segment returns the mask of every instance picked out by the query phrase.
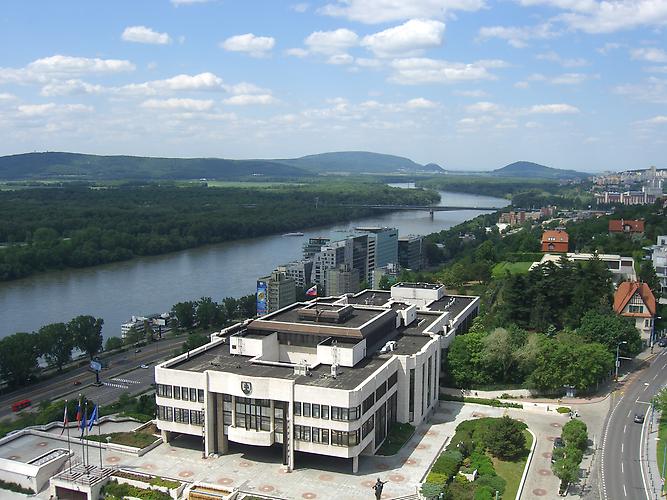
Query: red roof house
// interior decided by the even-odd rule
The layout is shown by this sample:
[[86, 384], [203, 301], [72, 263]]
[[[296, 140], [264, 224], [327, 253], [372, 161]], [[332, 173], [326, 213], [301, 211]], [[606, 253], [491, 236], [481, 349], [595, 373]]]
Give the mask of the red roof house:
[[548, 252], [565, 253], [569, 251], [569, 236], [566, 231], [558, 229], [559, 230], [548, 230], [544, 231], [541, 241], [541, 252]]
[[614, 295], [614, 303], [613, 308], [616, 313], [625, 317], [633, 318], [635, 322], [635, 327], [639, 330], [643, 340], [647, 342], [650, 340], [653, 332], [653, 322], [657, 311], [656, 300], [648, 284], [641, 282], [631, 282], [627, 281], [620, 284]]
[[644, 233], [645, 227], [644, 220], [627, 220], [621, 219], [619, 220], [609, 220], [608, 226], [608, 230], [610, 234], [615, 233], [621, 233], [636, 234], [640, 235]]

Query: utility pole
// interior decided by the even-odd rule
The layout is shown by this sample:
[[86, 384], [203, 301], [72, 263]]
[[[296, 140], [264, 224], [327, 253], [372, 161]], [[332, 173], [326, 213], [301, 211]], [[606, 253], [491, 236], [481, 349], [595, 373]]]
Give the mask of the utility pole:
[[615, 371], [615, 381], [618, 381], [619, 364], [620, 364], [619, 358], [620, 350], [620, 345], [625, 344], [627, 344], [627, 341], [622, 341], [617, 344], [616, 356]]

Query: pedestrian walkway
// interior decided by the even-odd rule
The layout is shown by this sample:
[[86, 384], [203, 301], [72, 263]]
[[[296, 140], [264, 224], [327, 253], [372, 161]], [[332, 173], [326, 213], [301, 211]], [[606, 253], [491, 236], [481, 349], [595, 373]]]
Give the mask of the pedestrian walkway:
[[650, 410], [648, 416], [648, 424], [642, 445], [642, 457], [645, 461], [646, 486], [649, 494], [649, 498], [653, 499], [657, 499], [661, 498], [662, 479], [661, 481], [662, 474], [659, 469], [657, 453], [660, 412]]

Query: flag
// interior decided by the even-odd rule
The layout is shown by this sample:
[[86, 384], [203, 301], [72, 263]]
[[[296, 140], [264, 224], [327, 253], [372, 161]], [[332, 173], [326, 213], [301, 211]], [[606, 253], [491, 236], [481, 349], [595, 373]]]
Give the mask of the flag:
[[68, 417], [67, 402], [66, 400], [65, 404], [63, 420], [63, 427], [61, 433], [61, 437], [69, 423]]
[[87, 424], [87, 406], [84, 410], [80, 424], [81, 434], [81, 438], [83, 438], [85, 429]]
[[77, 408], [76, 416], [77, 426], [79, 426], [82, 417], [81, 400], [79, 400]]
[[314, 285], [306, 291], [306, 295], [309, 296], [313, 296], [313, 297], [317, 296], [317, 285]]
[[90, 431], [98, 419], [98, 405], [95, 405], [95, 406], [91, 415], [89, 419], [88, 430]]

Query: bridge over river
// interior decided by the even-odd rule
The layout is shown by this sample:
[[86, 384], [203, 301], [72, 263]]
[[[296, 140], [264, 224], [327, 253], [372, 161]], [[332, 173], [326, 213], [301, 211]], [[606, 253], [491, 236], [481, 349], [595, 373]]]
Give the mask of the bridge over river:
[[367, 208], [391, 211], [428, 211], [432, 218], [435, 212], [453, 211], [462, 210], [476, 210], [493, 212], [499, 209], [498, 208], [494, 208], [474, 206], [445, 206], [437, 205], [439, 206], [425, 205], [391, 205], [369, 204], [347, 204], [346, 207], [363, 208]]

